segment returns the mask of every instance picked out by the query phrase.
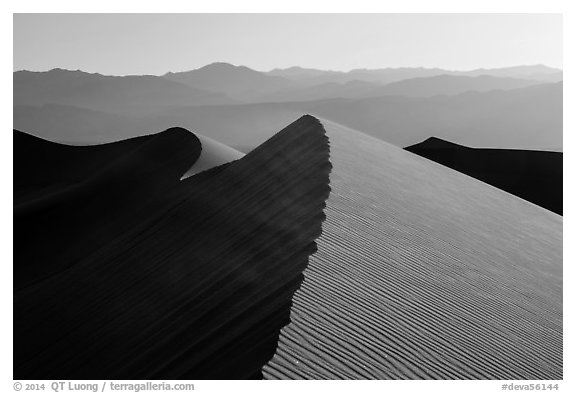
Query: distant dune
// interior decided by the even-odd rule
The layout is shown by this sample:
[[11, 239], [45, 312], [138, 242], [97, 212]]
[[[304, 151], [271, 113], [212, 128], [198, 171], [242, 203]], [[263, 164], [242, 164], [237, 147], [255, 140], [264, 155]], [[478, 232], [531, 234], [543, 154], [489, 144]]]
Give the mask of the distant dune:
[[273, 356], [281, 327], [288, 323], [292, 295], [301, 283], [309, 255], [317, 249], [314, 241], [320, 233], [325, 201], [329, 193], [329, 148], [322, 125], [312, 118], [302, 118], [241, 159], [180, 180], [201, 153], [200, 140], [184, 129], [174, 128], [158, 134], [100, 146], [62, 146], [15, 131], [14, 282], [14, 379], [235, 379], [262, 378], [261, 366]]
[[430, 138], [420, 143], [407, 147], [406, 150], [439, 163], [485, 182], [561, 215], [563, 211], [563, 154], [559, 152], [516, 150], [490, 149], [475, 149], [441, 140], [437, 138]]
[[493, 187], [374, 138], [326, 120], [321, 120], [330, 142], [333, 167], [322, 235], [317, 239], [318, 251], [311, 256], [304, 282], [294, 297], [290, 323], [282, 331], [277, 352], [264, 369], [264, 377], [275, 379], [562, 379], [562, 217]]

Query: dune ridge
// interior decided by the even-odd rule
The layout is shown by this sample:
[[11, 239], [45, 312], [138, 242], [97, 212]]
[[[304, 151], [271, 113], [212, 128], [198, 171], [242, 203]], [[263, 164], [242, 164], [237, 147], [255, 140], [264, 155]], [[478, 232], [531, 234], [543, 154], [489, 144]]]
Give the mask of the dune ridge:
[[500, 149], [486, 149], [472, 148], [431, 137], [421, 143], [407, 147], [406, 150], [478, 179], [556, 213], [562, 215], [563, 211], [563, 152], [524, 150]]
[[200, 141], [202, 148], [202, 153], [198, 159], [182, 177], [184, 179], [196, 174], [217, 166], [242, 158], [245, 154], [226, 145], [222, 144], [200, 134], [195, 135]]
[[[78, 236], [71, 242], [60, 233], [46, 230], [50, 223], [29, 219], [24, 226], [15, 214], [15, 280], [24, 284], [14, 291], [14, 378], [21, 379], [234, 379], [262, 378], [261, 368], [274, 354], [280, 328], [288, 323], [292, 295], [302, 281], [302, 272], [316, 247], [314, 240], [320, 235], [325, 201], [329, 194], [329, 146], [323, 127], [316, 119], [306, 116], [288, 126], [251, 153], [236, 161], [218, 166], [180, 181], [196, 154], [188, 148], [197, 146], [197, 137], [180, 128], [143, 139], [155, 161], [151, 170], [139, 170], [149, 156], [136, 154], [121, 158], [129, 161], [94, 185], [104, 198], [93, 198], [93, 194], [79, 196], [78, 205], [54, 204], [59, 210], [58, 225], [75, 227]], [[133, 207], [134, 215], [119, 209], [106, 218], [108, 194], [124, 193], [140, 186], [139, 192], [129, 192], [125, 199]], [[25, 247], [43, 249], [45, 257], [34, 264], [45, 265], [42, 280], [30, 278], [36, 271], [16, 268], [29, 263]], [[102, 220], [80, 221], [81, 228], [71, 224], [89, 208], [102, 215]], [[21, 135], [15, 138], [15, 157], [28, 150], [31, 137]], [[62, 251], [42, 242], [42, 237], [67, 243]], [[42, 194], [43, 188], [24, 181], [16, 185], [28, 184], [28, 193]], [[59, 153], [61, 145], [49, 144], [44, 157]], [[74, 253], [74, 263], [63, 267], [60, 259]], [[166, 138], [167, 146], [155, 150], [157, 138]], [[102, 149], [97, 146], [70, 148], [85, 152]], [[134, 141], [111, 144], [124, 157], [123, 145]], [[111, 184], [122, 189], [116, 190], [98, 186]], [[109, 234], [110, 222], [118, 231]], [[39, 225], [39, 231], [31, 231], [30, 225]], [[112, 184], [107, 178], [117, 175]]]
[[327, 203], [323, 233], [317, 240], [318, 250], [310, 259], [302, 286], [294, 295], [290, 324], [283, 328], [275, 357], [263, 368], [266, 379], [562, 379], [562, 217], [474, 179], [351, 129], [321, 119], [330, 140], [333, 169], [330, 176], [332, 191]]
[[[96, 250], [111, 239], [129, 229], [141, 217], [146, 217], [148, 209], [158, 208], [156, 197], [174, 184], [201, 154], [200, 140], [193, 134], [181, 128], [173, 128], [160, 133], [97, 146], [75, 146], [56, 144], [18, 131], [14, 131], [14, 221], [15, 253], [18, 258], [14, 264], [14, 286], [18, 289], [70, 266], [92, 250]], [[50, 258], [50, 263], [45, 262], [46, 257]]]

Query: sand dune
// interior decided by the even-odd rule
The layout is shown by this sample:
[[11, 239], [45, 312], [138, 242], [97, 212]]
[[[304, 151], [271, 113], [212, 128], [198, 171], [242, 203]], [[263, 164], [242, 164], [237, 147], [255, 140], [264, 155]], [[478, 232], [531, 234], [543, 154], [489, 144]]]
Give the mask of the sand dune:
[[476, 149], [452, 143], [436, 138], [430, 138], [418, 144], [405, 148], [409, 151], [434, 161], [478, 179], [559, 214], [563, 212], [563, 154], [559, 152], [496, 149]]
[[14, 304], [14, 379], [228, 379], [261, 378], [261, 366], [274, 355], [280, 328], [288, 322], [292, 294], [300, 285], [308, 257], [316, 248], [314, 241], [321, 231], [322, 211], [329, 192], [329, 148], [323, 129], [315, 119], [302, 118], [241, 159], [179, 181], [199, 155], [200, 140], [184, 129], [171, 129], [162, 133], [102, 146], [77, 147], [63, 146], [15, 132], [15, 180], [14, 251], [15, 281]]
[[70, 266], [86, 255], [99, 248], [134, 225], [139, 216], [145, 216], [147, 204], [156, 204], [155, 199], [167, 190], [191, 167], [201, 154], [200, 140], [188, 131], [176, 128], [159, 134], [134, 138], [110, 144], [94, 146], [70, 146], [53, 143], [16, 131], [14, 137], [14, 220], [15, 242], [14, 284], [16, 289], [24, 287]]
[[[242, 158], [178, 181], [201, 154], [202, 141], [182, 128], [103, 146], [67, 147], [17, 133], [15, 137], [15, 179], [15, 212], [14, 377], [18, 379], [155, 379], [285, 378], [290, 379], [562, 379], [562, 217], [489, 185], [347, 127], [306, 115]], [[218, 158], [224, 162], [236, 156], [226, 149]]]
[[331, 144], [331, 192], [325, 211], [327, 216], [318, 244], [318, 251], [311, 256], [302, 287], [295, 293], [290, 324], [282, 330], [277, 353], [264, 369], [265, 378], [312, 379], [562, 379], [562, 217], [481, 182], [376, 139], [326, 120], [322, 120]]
[[183, 176], [183, 179], [187, 178], [193, 175], [207, 170], [242, 158], [244, 154], [232, 148], [222, 144], [200, 134], [196, 134], [196, 136], [200, 141], [202, 149], [199, 157], [190, 168]]

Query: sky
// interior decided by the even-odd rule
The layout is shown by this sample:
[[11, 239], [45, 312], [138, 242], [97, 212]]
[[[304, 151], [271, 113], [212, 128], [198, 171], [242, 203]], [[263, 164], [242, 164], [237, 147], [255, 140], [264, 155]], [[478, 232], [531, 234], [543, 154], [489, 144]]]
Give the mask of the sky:
[[39, 71], [61, 68], [112, 75], [146, 74], [161, 75], [167, 72], [192, 70], [213, 62], [226, 62], [263, 71], [293, 66], [346, 71], [357, 68], [416, 67], [436, 67], [454, 70], [465, 70], [529, 64], [543, 64], [562, 69], [562, 14], [14, 14], [13, 69]]

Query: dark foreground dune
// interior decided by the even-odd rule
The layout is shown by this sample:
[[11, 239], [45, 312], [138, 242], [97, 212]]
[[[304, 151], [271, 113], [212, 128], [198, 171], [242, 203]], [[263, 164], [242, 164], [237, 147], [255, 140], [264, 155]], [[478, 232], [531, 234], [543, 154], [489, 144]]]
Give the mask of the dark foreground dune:
[[486, 184], [381, 141], [322, 119], [331, 145], [331, 187], [322, 234], [318, 240], [318, 250], [310, 259], [304, 282], [294, 297], [290, 324], [283, 329], [276, 354], [263, 370], [266, 379], [316, 379], [562, 379], [562, 217]]
[[542, 151], [495, 149], [483, 149], [471, 148], [432, 137], [418, 144], [407, 147], [406, 150], [424, 157], [485, 182], [556, 213], [562, 215], [563, 209], [563, 156], [562, 152]]
[[180, 180], [202, 153], [202, 144], [191, 132], [176, 128], [157, 134], [100, 146], [78, 147], [59, 145], [14, 131], [14, 379], [227, 379], [262, 378], [261, 368], [274, 354], [280, 328], [288, 323], [292, 295], [301, 283], [309, 255], [317, 249], [314, 240], [320, 235], [331, 167], [327, 139], [318, 120], [305, 116], [279, 133], [245, 157]]
[[135, 138], [115, 143], [95, 146], [70, 146], [53, 143], [16, 131], [14, 133], [14, 220], [15, 240], [14, 285], [19, 289], [68, 267], [110, 242], [163, 206], [165, 202], [158, 197], [178, 184], [182, 172], [192, 166], [201, 154], [201, 145], [198, 138], [184, 129], [172, 129], [159, 134]]

